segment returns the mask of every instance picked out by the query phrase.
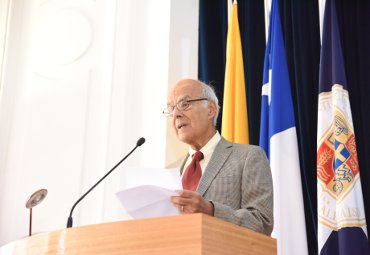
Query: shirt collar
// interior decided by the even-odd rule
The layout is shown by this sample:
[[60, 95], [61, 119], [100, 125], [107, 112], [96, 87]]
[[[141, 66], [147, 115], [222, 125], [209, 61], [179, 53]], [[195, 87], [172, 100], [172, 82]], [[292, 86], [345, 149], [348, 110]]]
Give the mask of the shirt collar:
[[[216, 132], [212, 138], [208, 141], [206, 145], [201, 148], [200, 151], [205, 155], [213, 151], [216, 146], [221, 139], [221, 136], [217, 130]], [[191, 156], [197, 151], [190, 147], [189, 148], [189, 155]]]

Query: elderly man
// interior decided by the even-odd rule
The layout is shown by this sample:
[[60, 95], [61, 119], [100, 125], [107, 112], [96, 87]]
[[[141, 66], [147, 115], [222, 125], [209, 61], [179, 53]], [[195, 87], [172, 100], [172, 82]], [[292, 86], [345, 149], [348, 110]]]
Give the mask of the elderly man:
[[183, 190], [179, 191], [179, 195], [171, 198], [172, 203], [179, 208], [181, 213], [195, 213], [199, 212], [211, 215], [264, 234], [270, 235], [273, 227], [273, 187], [269, 163], [261, 147], [250, 145], [244, 145], [228, 142], [220, 136], [215, 127], [219, 111], [218, 100], [212, 88], [197, 80], [186, 79], [178, 82], [169, 93], [167, 107], [164, 111], [165, 115], [171, 117], [173, 127], [179, 140], [189, 145], [189, 153], [181, 168]]

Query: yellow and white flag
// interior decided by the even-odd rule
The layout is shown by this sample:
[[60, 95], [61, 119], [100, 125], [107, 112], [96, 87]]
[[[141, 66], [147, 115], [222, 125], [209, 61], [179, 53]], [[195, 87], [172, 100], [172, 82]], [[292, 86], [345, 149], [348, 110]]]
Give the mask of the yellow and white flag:
[[238, 18], [237, 3], [233, 3], [232, 10], [228, 31], [227, 40], [226, 64], [224, 88], [223, 106], [222, 127], [221, 133], [224, 138], [232, 142], [247, 144], [249, 143], [249, 137], [248, 120], [246, 96], [245, 89], [245, 82], [242, 50], [240, 34]]

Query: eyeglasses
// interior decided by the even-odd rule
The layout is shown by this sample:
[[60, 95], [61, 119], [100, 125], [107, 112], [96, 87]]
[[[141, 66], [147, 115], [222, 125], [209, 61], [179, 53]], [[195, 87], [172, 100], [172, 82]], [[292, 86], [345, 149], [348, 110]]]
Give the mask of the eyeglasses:
[[183, 111], [189, 108], [191, 103], [194, 102], [205, 100], [209, 100], [206, 98], [198, 98], [200, 99], [195, 99], [185, 100], [178, 102], [176, 105], [172, 106], [168, 106], [163, 110], [163, 114], [168, 117], [172, 115], [175, 108], [175, 106], [178, 110]]

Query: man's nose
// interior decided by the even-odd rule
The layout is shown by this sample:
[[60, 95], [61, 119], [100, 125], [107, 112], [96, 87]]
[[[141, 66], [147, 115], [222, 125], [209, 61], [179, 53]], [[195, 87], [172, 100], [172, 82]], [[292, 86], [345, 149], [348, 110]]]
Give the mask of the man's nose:
[[182, 112], [176, 107], [174, 107], [174, 109], [172, 113], [174, 118], [176, 118], [182, 116]]

